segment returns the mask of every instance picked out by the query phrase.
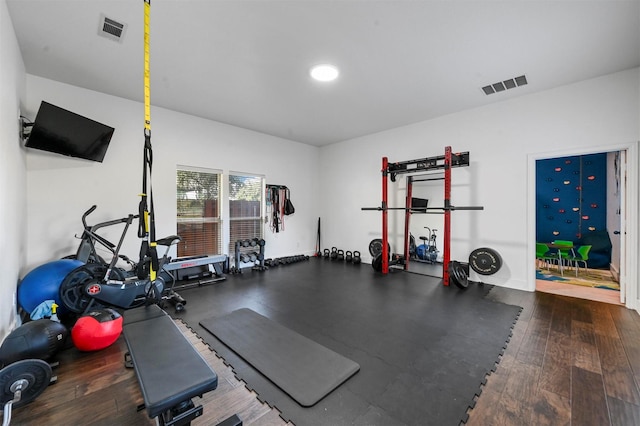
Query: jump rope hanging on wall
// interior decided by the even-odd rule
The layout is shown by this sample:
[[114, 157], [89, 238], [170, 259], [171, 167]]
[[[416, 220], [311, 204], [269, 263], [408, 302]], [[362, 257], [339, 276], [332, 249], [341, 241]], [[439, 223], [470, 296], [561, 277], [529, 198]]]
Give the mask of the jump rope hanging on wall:
[[290, 215], [295, 213], [295, 208], [290, 198], [290, 191], [286, 186], [280, 185], [266, 184], [266, 199], [267, 209], [270, 225], [272, 232], [277, 233], [284, 231], [284, 216]]

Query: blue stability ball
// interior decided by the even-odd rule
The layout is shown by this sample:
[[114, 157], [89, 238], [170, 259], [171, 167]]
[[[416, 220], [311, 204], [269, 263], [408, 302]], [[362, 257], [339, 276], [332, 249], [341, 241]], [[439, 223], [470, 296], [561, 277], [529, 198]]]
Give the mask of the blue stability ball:
[[59, 295], [59, 288], [66, 275], [76, 268], [83, 265], [82, 261], [70, 259], [63, 259], [49, 262], [35, 268], [26, 275], [18, 287], [18, 303], [24, 310], [30, 314], [39, 304], [47, 300], [55, 300], [56, 304], [63, 308]]

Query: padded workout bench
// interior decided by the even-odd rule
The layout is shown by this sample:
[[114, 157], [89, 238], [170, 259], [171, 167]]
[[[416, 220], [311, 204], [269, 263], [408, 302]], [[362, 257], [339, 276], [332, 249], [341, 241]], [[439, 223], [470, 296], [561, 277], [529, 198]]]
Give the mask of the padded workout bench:
[[[194, 405], [192, 398], [216, 389], [218, 380], [217, 375], [186, 338], [169, 315], [156, 305], [152, 305], [125, 311], [123, 317], [123, 333], [129, 351], [125, 356], [125, 364], [134, 368], [139, 382], [148, 416], [152, 418], [158, 417], [158, 423], [162, 426], [178, 426], [189, 425], [192, 420], [202, 415], [203, 407]], [[219, 424], [227, 426], [239, 426], [243, 423], [236, 414]]]

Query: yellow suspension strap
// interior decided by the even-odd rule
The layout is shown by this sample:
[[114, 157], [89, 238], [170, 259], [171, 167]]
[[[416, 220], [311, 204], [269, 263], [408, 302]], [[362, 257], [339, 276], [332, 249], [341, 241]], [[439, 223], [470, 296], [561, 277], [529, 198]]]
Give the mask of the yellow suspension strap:
[[[152, 172], [153, 155], [151, 139], [150, 101], [149, 42], [150, 0], [144, 0], [144, 106], [145, 110], [144, 125], [144, 140], [143, 173], [141, 199], [139, 206], [139, 224], [138, 235], [142, 240], [140, 251], [140, 259], [137, 272], [138, 278], [142, 279], [148, 277], [154, 282], [158, 268], [157, 244], [155, 238], [155, 223], [151, 176]], [[150, 209], [147, 202], [147, 198], [149, 198]]]

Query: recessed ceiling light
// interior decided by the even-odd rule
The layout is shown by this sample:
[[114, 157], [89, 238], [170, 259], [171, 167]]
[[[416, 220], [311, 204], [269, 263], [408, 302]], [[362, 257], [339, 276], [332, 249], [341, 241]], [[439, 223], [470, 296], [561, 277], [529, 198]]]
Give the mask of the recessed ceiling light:
[[310, 72], [311, 77], [318, 81], [327, 82], [335, 80], [338, 77], [339, 73], [338, 69], [334, 66], [329, 64], [322, 64], [313, 67]]

